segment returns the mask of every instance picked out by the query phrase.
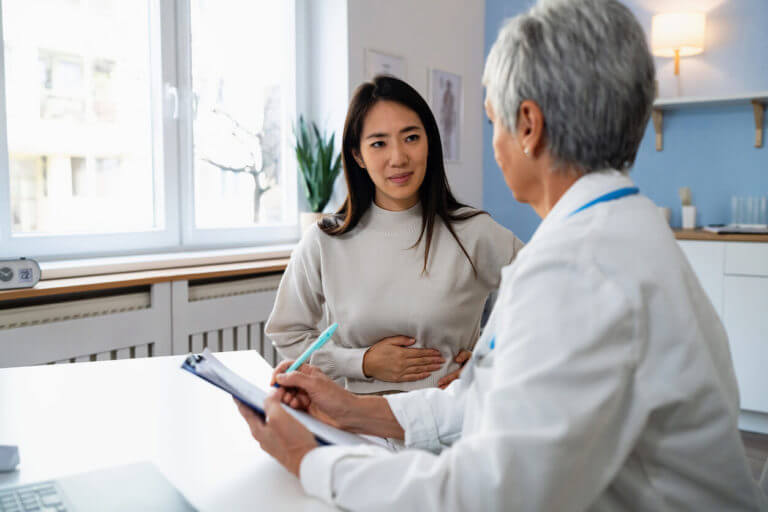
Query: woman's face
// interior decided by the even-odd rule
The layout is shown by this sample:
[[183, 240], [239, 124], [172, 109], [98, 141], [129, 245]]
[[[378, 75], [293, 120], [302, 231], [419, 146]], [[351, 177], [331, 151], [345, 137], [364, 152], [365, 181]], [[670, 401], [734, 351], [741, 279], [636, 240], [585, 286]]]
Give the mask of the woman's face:
[[426, 173], [428, 150], [428, 141], [424, 127], [416, 112], [398, 103], [390, 101], [379, 101], [369, 111], [364, 119], [359, 151], [355, 156], [357, 163], [367, 171], [375, 186], [375, 203], [382, 208], [395, 211], [407, 209], [415, 205], [419, 199], [418, 193]]

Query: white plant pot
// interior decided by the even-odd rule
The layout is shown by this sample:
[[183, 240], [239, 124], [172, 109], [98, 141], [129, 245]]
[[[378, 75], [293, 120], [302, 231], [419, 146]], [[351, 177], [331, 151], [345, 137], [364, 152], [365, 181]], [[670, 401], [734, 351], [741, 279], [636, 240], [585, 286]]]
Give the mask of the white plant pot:
[[682, 206], [682, 229], [694, 229], [696, 226], [696, 206]]
[[302, 236], [313, 224], [315, 224], [323, 217], [324, 213], [306, 212], [300, 212], [300, 227]]

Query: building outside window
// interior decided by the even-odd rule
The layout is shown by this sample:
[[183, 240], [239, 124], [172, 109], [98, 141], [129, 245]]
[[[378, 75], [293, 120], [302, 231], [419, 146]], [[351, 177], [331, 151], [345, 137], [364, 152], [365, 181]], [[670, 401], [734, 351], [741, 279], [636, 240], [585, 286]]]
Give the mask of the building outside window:
[[125, 2], [114, 0], [2, 0], [3, 88], [0, 124], [4, 123], [4, 144], [0, 143], [0, 202], [8, 211], [0, 212], [0, 245], [16, 256], [103, 254], [127, 249], [142, 251], [198, 246], [263, 244], [296, 239], [296, 184], [291, 147], [291, 128], [295, 114], [293, 2], [256, 1], [150, 0]]

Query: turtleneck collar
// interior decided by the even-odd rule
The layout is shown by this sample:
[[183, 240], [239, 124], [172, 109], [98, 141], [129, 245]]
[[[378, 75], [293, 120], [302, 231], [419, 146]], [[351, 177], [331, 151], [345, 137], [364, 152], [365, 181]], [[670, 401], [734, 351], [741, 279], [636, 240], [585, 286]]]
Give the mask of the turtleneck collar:
[[383, 209], [372, 202], [369, 208], [360, 220], [360, 226], [364, 228], [390, 234], [405, 232], [417, 232], [421, 229], [422, 217], [422, 208], [420, 202], [408, 209], [399, 211], [392, 211]]

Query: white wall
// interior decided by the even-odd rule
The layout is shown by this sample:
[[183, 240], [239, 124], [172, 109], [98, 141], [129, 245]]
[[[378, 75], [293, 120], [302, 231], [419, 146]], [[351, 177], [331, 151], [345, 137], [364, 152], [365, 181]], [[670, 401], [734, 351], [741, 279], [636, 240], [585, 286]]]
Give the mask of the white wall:
[[[296, 61], [297, 95], [297, 103], [298, 113], [303, 114], [307, 120], [316, 122], [321, 129], [336, 133], [337, 149], [341, 149], [341, 139], [346, 111], [348, 104], [348, 73], [347, 0], [297, 0], [296, 7], [297, 57]], [[335, 211], [347, 195], [343, 175], [336, 182], [336, 188], [330, 202], [325, 211]], [[302, 185], [299, 183], [299, 202], [301, 211], [307, 211], [308, 207]]]
[[[349, 95], [365, 78], [365, 48], [405, 58], [406, 64], [406, 80], [428, 100], [428, 68], [436, 68], [463, 76], [464, 112], [461, 130], [461, 163], [446, 163], [446, 169], [452, 190], [459, 200], [477, 207], [482, 207], [482, 111], [483, 92], [480, 83], [483, 66], [484, 16], [485, 0], [351, 0], [347, 2], [348, 20], [348, 67]], [[321, 0], [332, 3], [337, 0]]]
[[297, 82], [307, 89], [298, 93], [300, 99], [300, 112], [305, 113], [308, 118], [317, 122], [319, 127], [338, 131], [340, 138], [348, 102], [348, 91], [347, 0], [297, 0], [297, 49]]

